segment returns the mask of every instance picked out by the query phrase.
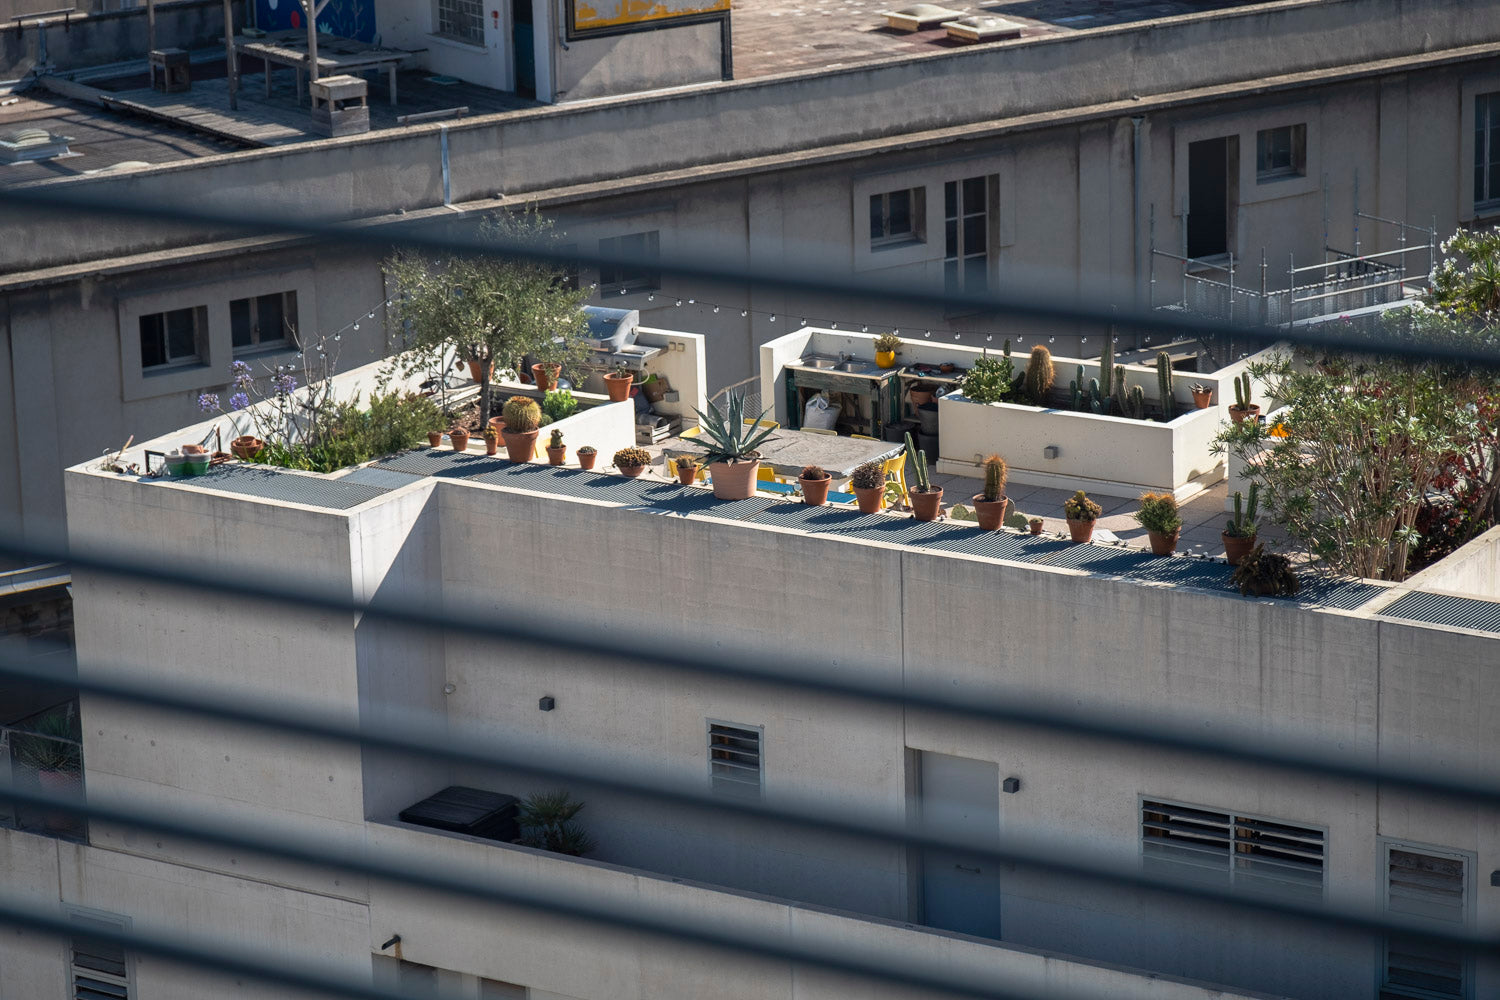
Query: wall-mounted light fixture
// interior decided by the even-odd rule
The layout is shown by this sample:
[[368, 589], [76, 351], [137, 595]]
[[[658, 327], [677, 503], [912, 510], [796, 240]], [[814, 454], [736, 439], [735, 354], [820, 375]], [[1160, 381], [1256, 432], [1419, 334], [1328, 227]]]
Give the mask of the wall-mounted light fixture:
[[1055, 445], [1049, 445], [1044, 448], [1044, 459], [1057, 459], [1060, 455], [1060, 448]]
[[1005, 793], [1015, 793], [1019, 791], [1020, 787], [1020, 779], [1016, 777], [1006, 777], [1002, 783], [1002, 788]]
[[538, 709], [545, 712], [554, 710], [555, 706], [555, 699], [551, 696], [544, 696], [539, 699]]
[[383, 951], [401, 943], [402, 939], [400, 935], [396, 934], [391, 937], [380, 946], [379, 950]]

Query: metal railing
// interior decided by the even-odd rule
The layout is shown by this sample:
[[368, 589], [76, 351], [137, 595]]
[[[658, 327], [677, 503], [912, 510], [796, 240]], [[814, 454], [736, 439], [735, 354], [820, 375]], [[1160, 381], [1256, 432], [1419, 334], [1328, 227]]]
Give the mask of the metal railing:
[[[0, 787], [9, 790], [40, 791], [48, 795], [82, 803], [84, 799], [81, 745], [75, 740], [42, 734], [15, 727], [0, 727]], [[0, 826], [78, 840], [87, 840], [87, 824], [84, 818], [75, 814], [16, 803], [0, 798]]]

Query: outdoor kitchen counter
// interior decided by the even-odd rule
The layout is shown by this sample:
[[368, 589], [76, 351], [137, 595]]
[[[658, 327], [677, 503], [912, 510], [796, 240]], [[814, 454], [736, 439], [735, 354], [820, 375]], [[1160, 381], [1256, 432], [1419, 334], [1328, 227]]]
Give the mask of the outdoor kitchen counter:
[[[822, 467], [837, 479], [848, 478], [856, 467], [868, 461], [891, 458], [900, 453], [904, 446], [887, 442], [785, 429], [781, 428], [773, 432], [758, 448], [762, 463], [772, 466], [777, 474], [795, 478], [803, 467], [810, 464]], [[694, 438], [670, 440], [664, 444], [664, 453], [673, 458], [685, 455], [702, 456], [707, 449]]]

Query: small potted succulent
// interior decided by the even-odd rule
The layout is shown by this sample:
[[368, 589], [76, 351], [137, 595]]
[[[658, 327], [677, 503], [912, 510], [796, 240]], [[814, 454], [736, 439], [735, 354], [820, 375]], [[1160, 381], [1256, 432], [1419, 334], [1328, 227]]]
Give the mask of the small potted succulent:
[[563, 432], [559, 429], [553, 429], [550, 433], [549, 443], [546, 449], [548, 456], [549, 464], [553, 466], [560, 466], [564, 464], [566, 456], [566, 448], [563, 442]]
[[831, 475], [818, 465], [807, 465], [800, 472], [798, 481], [802, 491], [804, 503], [808, 505], [819, 506], [826, 504], [827, 496], [832, 480]]
[[1213, 388], [1207, 385], [1196, 383], [1189, 386], [1196, 409], [1206, 409], [1211, 406], [1212, 400]]
[[874, 513], [880, 511], [885, 481], [884, 463], [877, 461], [869, 461], [855, 468], [851, 478], [851, 486], [856, 496], [859, 512], [866, 514]]
[[428, 438], [431, 448], [440, 448], [444, 432], [440, 430], [428, 431]]
[[1258, 544], [1239, 563], [1231, 579], [1242, 595], [1271, 596], [1293, 596], [1300, 590], [1300, 582], [1292, 568], [1290, 559], [1282, 554], [1265, 552], [1263, 544]]
[[620, 474], [630, 478], [637, 478], [652, 459], [650, 453], [643, 448], [632, 446], [615, 451], [612, 462]]
[[1139, 496], [1140, 508], [1134, 515], [1137, 521], [1147, 529], [1150, 546], [1154, 555], [1162, 556], [1169, 555], [1175, 550], [1183, 522], [1174, 495], [1166, 492], [1161, 493], [1147, 492]]
[[556, 383], [561, 367], [559, 363], [536, 363], [531, 366], [531, 371], [535, 385], [540, 391], [550, 391]]
[[743, 393], [729, 393], [724, 412], [711, 402], [707, 414], [695, 408], [702, 430], [699, 440], [708, 449], [703, 461], [709, 468], [715, 497], [722, 500], [748, 499], [755, 493], [759, 459], [756, 449], [770, 437], [776, 428], [760, 423], [768, 410], [752, 420], [744, 418]]
[[1031, 517], [1028, 522], [1029, 531], [1033, 535], [1041, 535], [1044, 527], [1044, 522], [1042, 518], [1038, 517]]
[[1072, 539], [1076, 543], [1085, 543], [1090, 542], [1096, 521], [1103, 511], [1100, 505], [1090, 499], [1083, 490], [1079, 490], [1064, 503], [1065, 515]]
[[972, 498], [972, 503], [980, 529], [986, 531], [997, 531], [1004, 521], [1005, 512], [1009, 502], [1005, 494], [1005, 489], [1008, 477], [1008, 466], [1004, 459], [997, 454], [993, 454], [984, 460], [984, 490]]
[[1249, 419], [1257, 419], [1260, 413], [1260, 406], [1252, 402], [1252, 386], [1251, 377], [1248, 372], [1244, 372], [1235, 379], [1235, 391], [1236, 403], [1228, 408], [1232, 420], [1237, 423]]
[[900, 352], [902, 345], [901, 339], [893, 333], [879, 335], [874, 341], [873, 346], [877, 366], [882, 369], [894, 368], [896, 364], [896, 357]]
[[497, 453], [500, 435], [498, 431], [492, 426], [486, 425], [483, 431], [483, 435], [486, 455], [492, 456]]
[[466, 428], [455, 426], [449, 430], [448, 434], [453, 451], [458, 452], [466, 451], [470, 435]]
[[1230, 565], [1239, 565], [1255, 547], [1258, 529], [1257, 524], [1258, 484], [1252, 482], [1247, 505], [1241, 492], [1236, 491], [1233, 498], [1234, 514], [1221, 535], [1221, 540], [1225, 550], [1226, 559]]
[[597, 457], [597, 449], [590, 445], [585, 445], [577, 449], [576, 454], [581, 469], [586, 470], [592, 470], [595, 464]]
[[696, 479], [699, 469], [696, 459], [690, 456], [684, 456], [676, 459], [676, 467], [679, 483], [683, 485], [691, 485]]
[[912, 508], [914, 518], [921, 521], [936, 521], [940, 514], [943, 488], [932, 484], [928, 472], [926, 453], [916, 448], [910, 433], [905, 434], [906, 453], [913, 466], [916, 483], [908, 492], [908, 501]]
[[537, 402], [527, 396], [511, 396], [505, 403], [502, 414], [506, 425], [502, 433], [507, 450], [509, 460], [513, 462], [528, 462], [534, 456], [542, 412]]
[[615, 371], [609, 373], [604, 376], [607, 391], [611, 402], [625, 401], [629, 396], [629, 392], [634, 379], [630, 371], [622, 364], [617, 367]]

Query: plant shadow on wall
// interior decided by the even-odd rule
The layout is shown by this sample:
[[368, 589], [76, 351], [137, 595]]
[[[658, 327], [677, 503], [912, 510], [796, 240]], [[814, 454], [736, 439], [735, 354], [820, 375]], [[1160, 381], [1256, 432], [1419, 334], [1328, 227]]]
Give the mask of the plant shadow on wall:
[[573, 856], [582, 856], [595, 849], [596, 841], [577, 824], [576, 817], [586, 804], [573, 800], [565, 789], [531, 794], [520, 805], [517, 817], [521, 833], [518, 844]]
[[[1445, 252], [1460, 252], [1469, 263], [1449, 258], [1435, 270], [1430, 304], [1391, 312], [1368, 326], [1345, 321], [1339, 330], [1349, 350], [1277, 355], [1249, 370], [1267, 383], [1280, 413], [1270, 429], [1253, 419], [1242, 419], [1220, 433], [1216, 446], [1242, 460], [1247, 478], [1258, 487], [1262, 510], [1333, 570], [1354, 576], [1399, 581], [1500, 522], [1500, 369], [1462, 360], [1464, 351], [1495, 351], [1500, 320], [1500, 229], [1484, 233], [1462, 233], [1443, 244]], [[1454, 351], [1454, 357], [1417, 361], [1360, 353], [1360, 347], [1377, 339]]]

